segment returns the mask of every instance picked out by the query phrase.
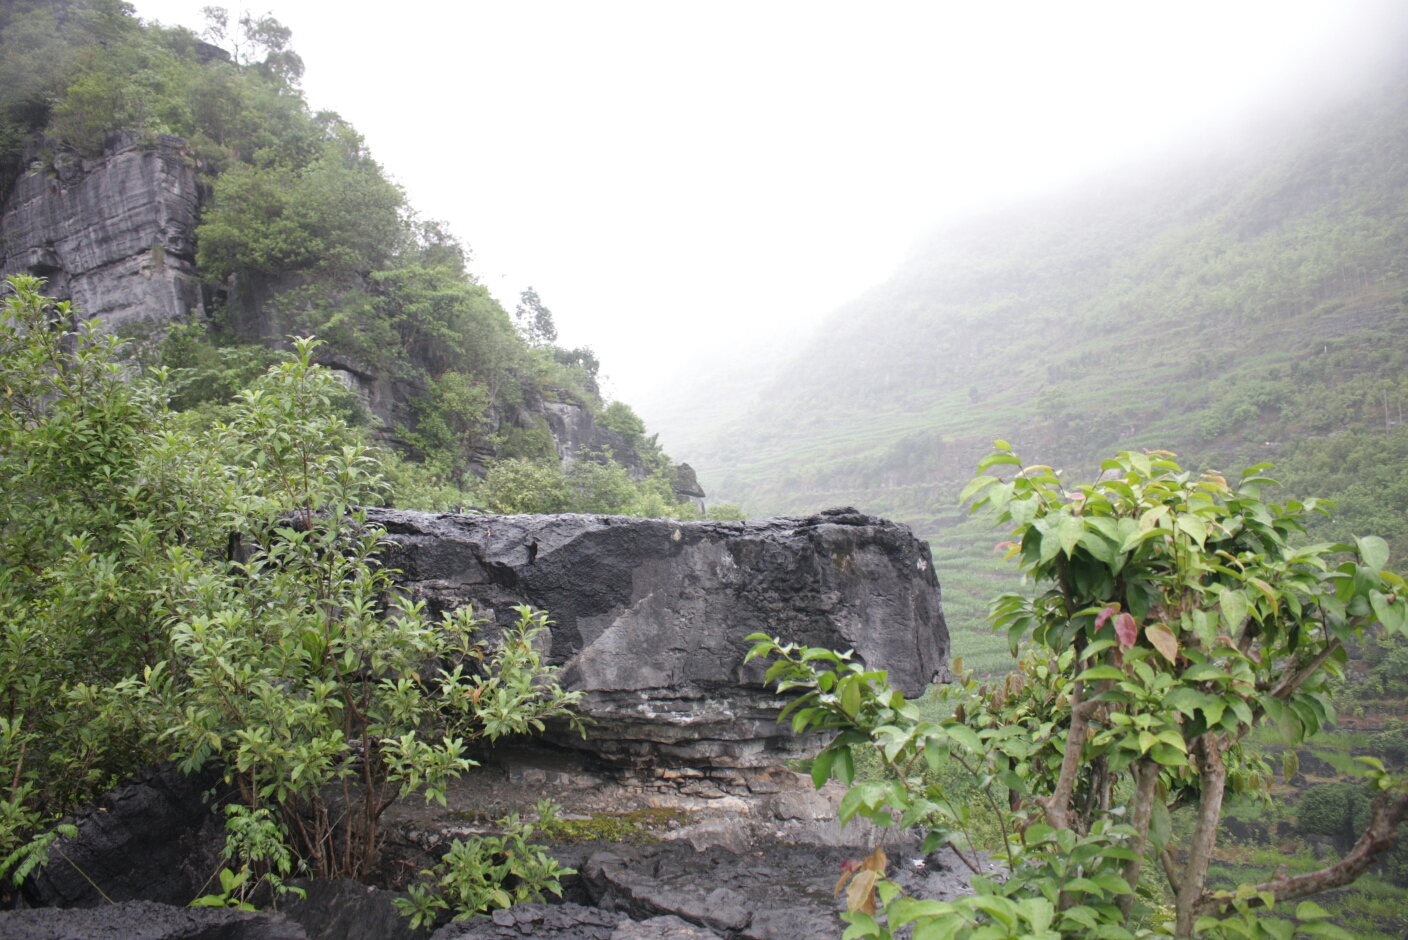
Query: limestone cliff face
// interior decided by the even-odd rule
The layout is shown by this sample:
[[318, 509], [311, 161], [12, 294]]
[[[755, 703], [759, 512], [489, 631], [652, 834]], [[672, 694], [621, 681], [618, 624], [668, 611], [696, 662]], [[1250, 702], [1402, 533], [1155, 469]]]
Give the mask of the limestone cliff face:
[[66, 156], [19, 179], [0, 213], [0, 277], [23, 272], [47, 278], [47, 293], [73, 302], [85, 317], [100, 317], [106, 329], [120, 329], [144, 322], [157, 326], [204, 308], [195, 266], [195, 232], [199, 199], [194, 167], [183, 157], [183, 139], [163, 136], [155, 148], [139, 146], [130, 136], [117, 139], [100, 160], [82, 160]]
[[[20, 178], [0, 209], [0, 278], [21, 272], [46, 278], [48, 295], [71, 301], [84, 318], [100, 317], [103, 329], [120, 331], [143, 326], [155, 328], [207, 312], [194, 258], [201, 191], [182, 138], [162, 136], [153, 147], [124, 134], [115, 138], [102, 158], [86, 161], [66, 154]], [[641, 458], [619, 434], [597, 426], [591, 411], [564, 397], [550, 402], [535, 393], [513, 414], [490, 409], [487, 434], [507, 425], [527, 428], [546, 423], [564, 467], [586, 454], [612, 457], [638, 480], [647, 474]], [[385, 376], [351, 358], [328, 351], [321, 363], [336, 371], [382, 425], [381, 438], [391, 445], [399, 444], [396, 428], [417, 426], [413, 400], [428, 390], [415, 376]], [[249, 340], [279, 343], [263, 308], [284, 284], [276, 277], [236, 284], [230, 299], [237, 311], [235, 328]], [[474, 465], [481, 474], [497, 455], [487, 440], [481, 440]]]

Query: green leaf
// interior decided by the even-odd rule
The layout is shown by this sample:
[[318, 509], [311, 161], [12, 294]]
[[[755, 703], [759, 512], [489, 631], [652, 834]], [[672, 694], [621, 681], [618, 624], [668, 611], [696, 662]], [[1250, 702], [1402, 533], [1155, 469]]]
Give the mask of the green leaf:
[[1077, 892], [1093, 893], [1099, 896], [1103, 897], [1103, 892], [1101, 885], [1092, 880], [1082, 877], [1079, 877], [1068, 880], [1064, 885], [1064, 890], [1071, 892]]
[[845, 786], [850, 787], [853, 783], [855, 775], [854, 760], [850, 746], [845, 746], [838, 751], [834, 766], [838, 778]]
[[979, 476], [968, 483], [960, 495], [959, 504], [967, 501], [971, 497], [985, 488], [994, 484], [1000, 482], [999, 478], [992, 476]]
[[993, 466], [1004, 465], [1010, 465], [1021, 466], [1020, 459], [1010, 452], [995, 452], [981, 459], [978, 465], [977, 471], [981, 473]]
[[932, 773], [937, 774], [946, 766], [950, 755], [949, 748], [934, 737], [928, 737], [925, 742], [925, 759]]
[[1297, 906], [1295, 914], [1295, 919], [1305, 921], [1328, 918], [1332, 915], [1322, 907], [1313, 901], [1303, 901]]
[[835, 751], [823, 750], [813, 761], [811, 771], [811, 777], [816, 789], [821, 789], [830, 777], [833, 762], [835, 758]]
[[851, 923], [842, 936], [842, 940], [855, 940], [860, 937], [881, 936], [881, 929], [875, 920], [867, 914], [858, 911], [849, 915]]
[[1224, 589], [1218, 602], [1228, 629], [1228, 634], [1235, 637], [1240, 629], [1247, 615], [1249, 605], [1246, 594], [1242, 590]]
[[841, 689], [840, 702], [843, 711], [852, 718], [856, 716], [860, 708], [861, 700], [860, 680], [852, 677], [843, 681]]
[[1125, 678], [1124, 672], [1113, 666], [1106, 664], [1101, 664], [1087, 669], [1078, 676], [1076, 681], [1087, 682], [1102, 680], [1119, 680]]
[[1161, 851], [1168, 846], [1172, 836], [1172, 830], [1171, 815], [1163, 801], [1158, 798], [1153, 801], [1150, 822], [1149, 836], [1157, 850]]
[[1206, 612], [1200, 609], [1195, 609], [1192, 613], [1190, 618], [1192, 622], [1193, 630], [1206, 650], [1211, 651], [1215, 645], [1217, 635], [1215, 626], [1211, 621]]
[[1390, 603], [1387, 596], [1376, 590], [1370, 590], [1369, 595], [1370, 603], [1380, 623], [1391, 633], [1397, 633], [1402, 631], [1405, 623], [1405, 609], [1403, 604], [1398, 602]]
[[1092, 876], [1092, 880], [1108, 891], [1118, 894], [1131, 894], [1128, 883], [1121, 877], [1111, 872], [1100, 872]]
[[943, 726], [951, 738], [961, 744], [970, 751], [976, 754], [984, 753], [985, 749], [976, 734], [967, 726], [955, 723]]
[[1204, 520], [1195, 514], [1187, 513], [1178, 515], [1176, 522], [1177, 528], [1187, 534], [1200, 548], [1204, 546], [1207, 536], [1207, 529]]
[[1173, 767], [1187, 766], [1189, 762], [1186, 756], [1179, 750], [1165, 743], [1160, 742], [1154, 745], [1149, 752], [1149, 756], [1161, 765]]
[[1386, 541], [1380, 537], [1371, 535], [1362, 538], [1356, 537], [1356, 541], [1362, 563], [1376, 573], [1382, 570], [1388, 562], [1390, 555], [1389, 547]]
[[1058, 531], [1058, 536], [1061, 548], [1068, 557], [1073, 556], [1074, 550], [1085, 533], [1085, 526], [1082, 518], [1072, 515], [1063, 515], [1060, 520]]
[[1230, 679], [1230, 675], [1220, 668], [1211, 664], [1196, 664], [1191, 666], [1183, 672], [1182, 677], [1184, 681], [1204, 681]]

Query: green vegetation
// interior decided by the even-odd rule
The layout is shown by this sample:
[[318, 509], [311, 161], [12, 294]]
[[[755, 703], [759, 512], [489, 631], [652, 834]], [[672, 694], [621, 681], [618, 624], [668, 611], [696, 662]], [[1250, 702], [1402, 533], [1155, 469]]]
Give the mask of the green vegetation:
[[[261, 882], [279, 890], [290, 874], [368, 879], [378, 869], [380, 817], [392, 800], [418, 793], [443, 802], [446, 782], [472, 766], [471, 745], [541, 730], [549, 717], [569, 721], [577, 694], [563, 691], [537, 651], [547, 613], [520, 607], [518, 627], [484, 638], [468, 607], [428, 623], [422, 607], [391, 592], [390, 574], [378, 562], [383, 534], [356, 508], [394, 497], [376, 454], [340, 413], [341, 381], [314, 363], [317, 341], [304, 339], [218, 413], [173, 410], [171, 374], [162, 368], [134, 376], [122, 358], [122, 344], [39, 295], [37, 278], [11, 278], [0, 322], [0, 648], [0, 876], [4, 895], [47, 856], [57, 819], [127, 773], [158, 760], [175, 760], [184, 770], [218, 766], [240, 797], [228, 810], [226, 856], [234, 867], [206, 903], [242, 905]], [[496, 861], [504, 846], [468, 845], [463, 860], [488, 859], [477, 884], [523, 874]], [[457, 911], [478, 896], [461, 889], [466, 870], [451, 861], [446, 903]], [[538, 866], [525, 891], [556, 885], [556, 869]]]
[[[221, 8], [208, 8], [204, 34], [142, 22], [120, 0], [19, 0], [0, 9], [0, 196], [22, 172], [51, 173], [84, 157], [100, 157], [115, 133], [152, 145], [162, 134], [182, 137], [206, 198], [196, 233], [196, 264], [214, 302], [207, 321], [180, 325], [136, 350], [140, 359], [172, 369], [173, 406], [218, 414], [287, 347], [286, 336], [319, 336], [321, 357], [405, 390], [392, 426], [377, 428], [377, 439], [399, 451], [393, 467], [403, 506], [433, 509], [492, 504], [504, 511], [577, 511], [692, 516], [693, 507], [672, 494], [673, 464], [624, 402], [602, 403], [595, 379], [600, 364], [589, 348], [558, 348], [552, 313], [530, 287], [512, 318], [468, 270], [468, 253], [440, 224], [418, 218], [350, 125], [333, 112], [311, 112], [299, 87], [303, 69], [287, 29], [271, 16], [232, 18]], [[575, 404], [621, 434], [641, 457], [644, 474], [628, 475], [597, 454], [603, 469], [564, 470], [541, 407], [546, 401]], [[500, 461], [513, 464], [486, 491], [482, 478]]]
[[667, 830], [672, 825], [686, 825], [690, 820], [689, 814], [677, 808], [667, 807], [651, 807], [620, 813], [596, 813], [584, 820], [553, 817], [541, 824], [544, 833], [557, 842], [569, 844], [596, 841], [616, 843], [645, 844], [658, 841], [657, 832]]
[[[1329, 680], [1344, 677], [1349, 645], [1373, 629], [1408, 638], [1408, 606], [1403, 579], [1387, 571], [1388, 543], [1372, 535], [1343, 544], [1301, 544], [1317, 502], [1263, 503], [1264, 466], [1251, 467], [1234, 487], [1218, 474], [1185, 472], [1165, 454], [1124, 453], [1102, 463], [1099, 482], [1068, 489], [1048, 466], [1024, 466], [1001, 440], [963, 494], [1011, 529], [1008, 550], [1037, 593], [1005, 594], [992, 605], [992, 623], [1016, 650], [1030, 644], [1018, 670], [981, 687], [970, 672], [935, 695], [955, 703], [950, 718], [927, 713], [887, 686], [886, 676], [840, 654], [756, 635], [749, 657], [776, 657], [766, 676], [782, 692], [800, 692], [781, 713], [797, 729], [835, 734], [810, 767], [818, 789], [834, 774], [849, 788], [839, 810], [842, 823], [860, 814], [881, 827], [918, 825], [927, 832], [923, 852], [948, 845], [973, 868], [977, 895], [942, 903], [909, 898], [888, 876], [883, 849], [844, 874], [851, 937], [888, 938], [910, 923], [917, 938], [1194, 936], [1280, 939], [1349, 936], [1310, 896], [1351, 883], [1393, 847], [1395, 830], [1408, 816], [1408, 783], [1371, 757], [1356, 758], [1368, 790], [1336, 785], [1306, 794], [1299, 810], [1303, 830], [1327, 829], [1346, 842], [1342, 857], [1223, 890], [1213, 872], [1224, 815], [1235, 813], [1237, 795], [1272, 806], [1273, 769], [1246, 737], [1274, 725], [1290, 749], [1314, 737], [1334, 717]], [[1005, 870], [997, 879], [978, 875], [975, 802], [986, 803], [999, 828], [995, 857]], [[952, 762], [975, 784], [979, 799], [955, 799], [942, 772]], [[881, 762], [883, 773], [857, 783], [856, 751]], [[1191, 810], [1193, 825], [1175, 832], [1174, 811]], [[1298, 773], [1292, 750], [1281, 767], [1287, 782]]]

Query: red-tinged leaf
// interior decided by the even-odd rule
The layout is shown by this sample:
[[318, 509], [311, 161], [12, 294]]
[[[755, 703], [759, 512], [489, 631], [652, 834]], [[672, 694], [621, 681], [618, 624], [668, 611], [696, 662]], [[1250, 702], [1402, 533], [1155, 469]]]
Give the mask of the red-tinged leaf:
[[1175, 662], [1178, 652], [1179, 645], [1176, 637], [1167, 625], [1161, 623], [1157, 623], [1146, 627], [1145, 636], [1164, 658], [1171, 663]]
[[1138, 637], [1138, 627], [1133, 617], [1128, 613], [1120, 613], [1115, 619], [1115, 629], [1117, 637], [1122, 647], [1129, 648], [1134, 645]]
[[1113, 616], [1119, 612], [1119, 605], [1109, 605], [1100, 611], [1095, 620], [1095, 628], [1097, 631]]

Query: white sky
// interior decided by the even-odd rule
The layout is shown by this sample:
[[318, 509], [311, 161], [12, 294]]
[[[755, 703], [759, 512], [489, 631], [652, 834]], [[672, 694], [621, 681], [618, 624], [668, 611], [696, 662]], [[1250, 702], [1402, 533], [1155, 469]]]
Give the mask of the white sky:
[[[511, 312], [522, 287], [532, 284], [555, 313], [564, 344], [593, 344], [615, 393], [649, 416], [653, 395], [766, 337], [790, 337], [891, 272], [917, 234], [954, 213], [1054, 186], [1177, 143], [1250, 111], [1275, 88], [1330, 82], [1348, 50], [1382, 44], [1381, 7], [1345, 2], [998, 3], [538, 2], [421, 2], [276, 0], [271, 12], [294, 30], [294, 44], [308, 66], [303, 86], [313, 107], [334, 109], [353, 122], [423, 216], [445, 220], [475, 254], [474, 270]], [[202, 0], [134, 0], [139, 16], [200, 28]]]

